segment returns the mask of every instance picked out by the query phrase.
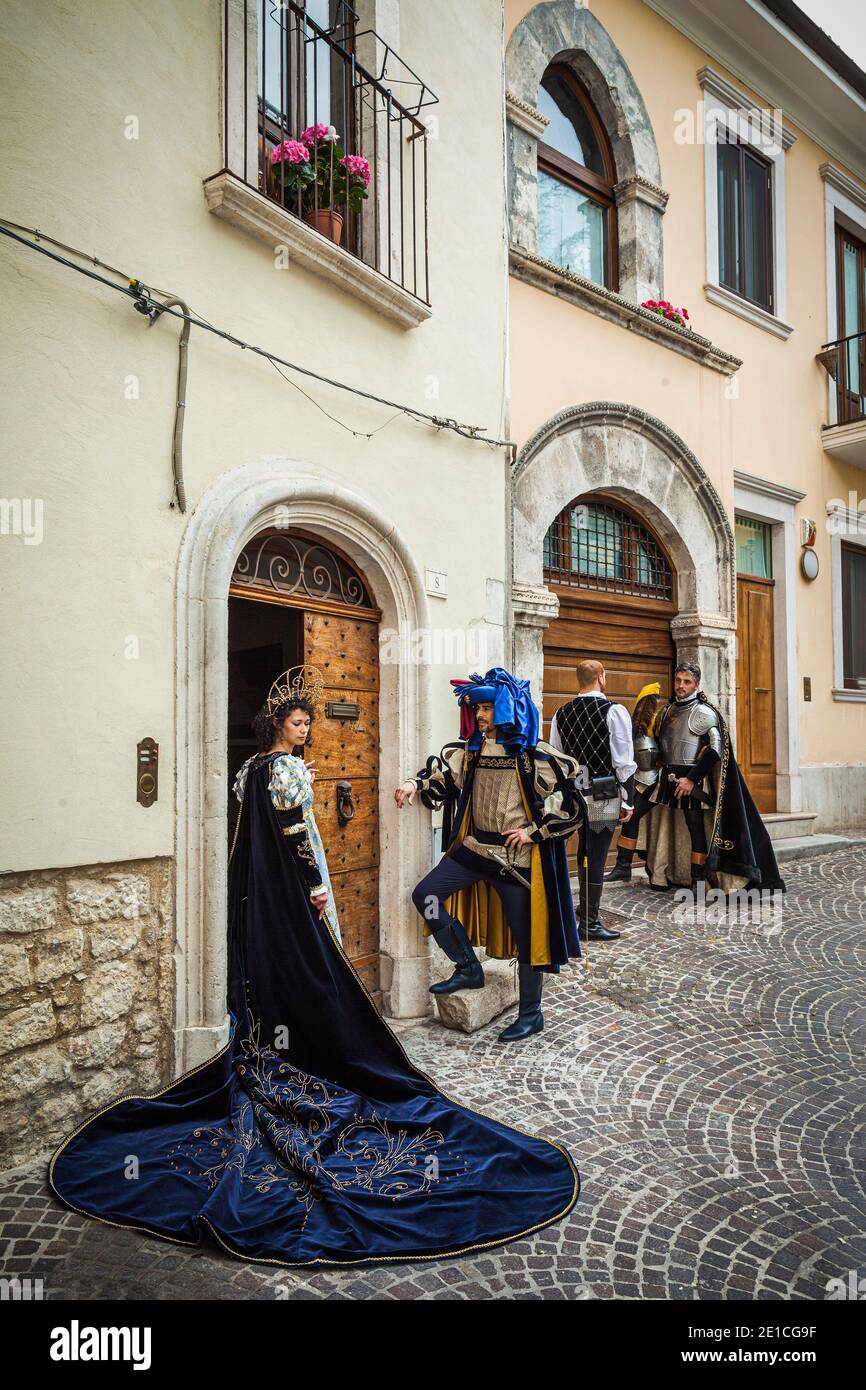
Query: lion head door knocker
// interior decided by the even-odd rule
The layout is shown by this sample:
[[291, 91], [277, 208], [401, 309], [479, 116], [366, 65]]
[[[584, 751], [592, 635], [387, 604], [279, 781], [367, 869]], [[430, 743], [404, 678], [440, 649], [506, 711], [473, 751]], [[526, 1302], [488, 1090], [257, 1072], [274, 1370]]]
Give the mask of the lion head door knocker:
[[339, 826], [342, 830], [354, 817], [356, 809], [352, 797], [352, 783], [347, 780], [338, 780], [335, 784], [337, 817]]

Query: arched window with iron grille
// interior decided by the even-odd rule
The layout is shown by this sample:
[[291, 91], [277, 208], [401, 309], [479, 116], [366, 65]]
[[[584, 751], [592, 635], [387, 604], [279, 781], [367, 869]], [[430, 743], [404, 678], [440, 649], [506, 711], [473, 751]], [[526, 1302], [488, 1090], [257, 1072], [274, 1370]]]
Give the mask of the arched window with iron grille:
[[544, 574], [547, 583], [670, 603], [675, 594], [672, 567], [659, 541], [641, 520], [617, 503], [603, 496], [576, 499], [558, 515], [548, 530], [544, 543]]

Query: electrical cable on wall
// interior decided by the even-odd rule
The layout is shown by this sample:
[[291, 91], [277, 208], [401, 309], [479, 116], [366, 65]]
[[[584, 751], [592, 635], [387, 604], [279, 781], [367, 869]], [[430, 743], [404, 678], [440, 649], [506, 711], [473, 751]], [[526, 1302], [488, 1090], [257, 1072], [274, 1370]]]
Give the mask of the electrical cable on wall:
[[[192, 313], [184, 300], [168, 291], [156, 290], [165, 299], [158, 299], [143, 282], [89, 254], [46, 235], [39, 230], [0, 218], [0, 233], [66, 267], [131, 299], [134, 309], [147, 318], [151, 327], [164, 313], [183, 322], [179, 346], [178, 381], [173, 446], [173, 462], [176, 506], [185, 513], [186, 504], [182, 462], [182, 442], [187, 374], [187, 351], [190, 329], [194, 325], [268, 361], [285, 381], [297, 390], [328, 418], [357, 437], [370, 439], [402, 414], [439, 430], [449, 430], [464, 438], [515, 451], [512, 441], [485, 436], [482, 426], [466, 425], [452, 418], [436, 416], [382, 397], [340, 380], [328, 377], [244, 340]], [[390, 407], [395, 413], [375, 430], [367, 432], [355, 430], [330, 413], [282, 371], [281, 367], [372, 402]], [[45, 241], [126, 281], [125, 285], [115, 283], [93, 269], [88, 269], [48, 249], [40, 241]], [[30, 241], [20, 232], [27, 232], [38, 240]]]

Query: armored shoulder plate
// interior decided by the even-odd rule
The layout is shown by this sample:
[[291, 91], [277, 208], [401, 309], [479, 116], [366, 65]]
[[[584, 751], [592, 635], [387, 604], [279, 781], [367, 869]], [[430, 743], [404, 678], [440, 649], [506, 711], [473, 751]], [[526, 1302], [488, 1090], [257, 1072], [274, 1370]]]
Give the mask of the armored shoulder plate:
[[717, 712], [708, 704], [699, 702], [694, 705], [690, 712], [688, 727], [691, 732], [698, 735], [706, 734], [712, 729], [720, 727]]

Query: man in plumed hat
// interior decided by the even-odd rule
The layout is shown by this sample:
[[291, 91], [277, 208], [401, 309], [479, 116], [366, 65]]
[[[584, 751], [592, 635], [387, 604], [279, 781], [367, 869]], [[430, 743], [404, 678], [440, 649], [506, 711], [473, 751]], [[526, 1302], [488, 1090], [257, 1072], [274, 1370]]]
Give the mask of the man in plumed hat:
[[443, 858], [415, 888], [412, 898], [427, 927], [456, 968], [449, 979], [430, 987], [434, 994], [484, 987], [484, 973], [473, 946], [482, 946], [491, 957], [519, 961], [519, 1010], [517, 1019], [499, 1035], [503, 1042], [523, 1039], [543, 1030], [541, 999], [545, 973], [554, 973], [580, 953], [564, 840], [580, 825], [584, 801], [575, 779], [580, 770], [577, 761], [538, 740], [539, 716], [527, 682], [496, 666], [484, 674], [451, 681], [460, 709], [460, 737], [429, 758], [423, 770], [395, 790], [397, 805], [412, 804], [417, 790], [428, 808], [443, 807]]

